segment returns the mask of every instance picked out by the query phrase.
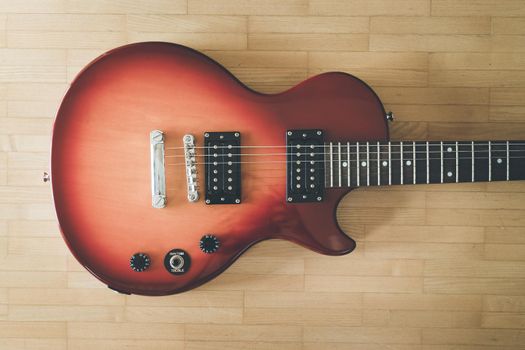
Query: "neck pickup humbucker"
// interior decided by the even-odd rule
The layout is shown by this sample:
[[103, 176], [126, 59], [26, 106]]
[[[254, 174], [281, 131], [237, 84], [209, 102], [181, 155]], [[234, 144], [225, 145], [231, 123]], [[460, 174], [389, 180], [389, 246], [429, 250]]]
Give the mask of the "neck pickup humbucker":
[[286, 135], [287, 165], [287, 181], [286, 185], [287, 189], [287, 202], [295, 203], [306, 202], [319, 202], [323, 200], [324, 188], [324, 136], [322, 130], [310, 129], [308, 130], [288, 130]]
[[205, 173], [206, 179], [205, 204], [241, 204], [241, 145], [239, 132], [205, 132], [204, 137]]

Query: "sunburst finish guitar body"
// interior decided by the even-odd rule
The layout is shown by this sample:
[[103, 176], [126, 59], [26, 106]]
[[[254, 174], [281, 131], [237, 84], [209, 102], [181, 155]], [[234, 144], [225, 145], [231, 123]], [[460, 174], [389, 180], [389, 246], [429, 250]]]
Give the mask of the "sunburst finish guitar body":
[[118, 48], [98, 58], [84, 69], [73, 82], [61, 105], [55, 122], [52, 145], [51, 176], [56, 211], [64, 239], [79, 262], [94, 275], [111, 288], [124, 293], [159, 295], [178, 293], [197, 287], [220, 274], [253, 244], [271, 238], [287, 239], [322, 254], [336, 255], [347, 254], [355, 248], [355, 241], [340, 230], [335, 217], [337, 203], [351, 189], [361, 186], [478, 181], [520, 180], [525, 178], [525, 148], [520, 141], [422, 141], [388, 142], [388, 124], [384, 108], [376, 94], [362, 80], [340, 72], [320, 74], [280, 94], [261, 94], [249, 89], [215, 61], [192, 49], [169, 43], [138, 43]]

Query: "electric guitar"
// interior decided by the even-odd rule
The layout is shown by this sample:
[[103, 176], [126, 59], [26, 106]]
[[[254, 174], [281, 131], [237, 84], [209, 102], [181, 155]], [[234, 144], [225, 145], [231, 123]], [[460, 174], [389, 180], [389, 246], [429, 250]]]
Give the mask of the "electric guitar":
[[350, 253], [355, 247], [355, 241], [341, 231], [335, 219], [335, 210], [341, 198], [353, 188], [371, 186], [521, 180], [525, 179], [525, 141], [389, 141], [387, 113], [378, 97], [368, 85], [354, 76], [339, 72], [317, 75], [282, 93], [262, 94], [249, 89], [218, 63], [196, 51], [176, 44], [149, 42], [129, 45], [112, 50], [93, 61], [73, 81], [58, 111], [53, 132], [51, 158], [51, 179], [57, 216], [64, 239], [77, 260], [97, 278], [114, 290], [127, 294], [164, 295], [190, 290], [219, 275], [253, 244], [271, 238], [287, 239], [322, 254], [339, 255]]

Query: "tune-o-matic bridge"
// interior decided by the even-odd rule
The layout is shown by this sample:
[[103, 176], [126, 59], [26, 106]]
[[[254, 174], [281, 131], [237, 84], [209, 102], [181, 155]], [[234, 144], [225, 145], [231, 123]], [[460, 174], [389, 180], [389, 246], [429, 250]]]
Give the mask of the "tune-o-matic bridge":
[[287, 202], [317, 202], [322, 201], [324, 192], [324, 138], [322, 130], [314, 129], [309, 130], [288, 130], [286, 135], [287, 171]]
[[240, 132], [206, 132], [204, 135], [204, 150], [206, 182], [205, 204], [237, 204], [241, 203], [241, 183]]
[[187, 186], [187, 197], [189, 202], [196, 202], [199, 198], [197, 178], [196, 155], [195, 144], [195, 140], [194, 136], [190, 134], [187, 134], [183, 136], [185, 163]]

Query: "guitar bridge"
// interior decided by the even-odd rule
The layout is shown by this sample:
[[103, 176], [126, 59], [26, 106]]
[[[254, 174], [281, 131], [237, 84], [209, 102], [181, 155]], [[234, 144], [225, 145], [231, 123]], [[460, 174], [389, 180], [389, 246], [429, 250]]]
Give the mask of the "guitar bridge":
[[195, 144], [195, 140], [194, 136], [190, 134], [183, 135], [184, 152], [187, 184], [187, 198], [189, 202], [196, 202], [199, 198], [197, 179], [196, 155]]
[[164, 154], [164, 133], [159, 130], [154, 130], [150, 132], [150, 161], [152, 201], [152, 206], [155, 208], [164, 208], [167, 202], [166, 195], [165, 173]]

